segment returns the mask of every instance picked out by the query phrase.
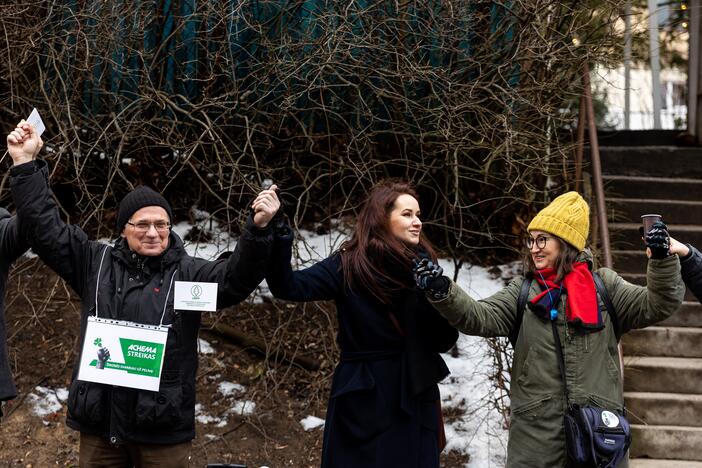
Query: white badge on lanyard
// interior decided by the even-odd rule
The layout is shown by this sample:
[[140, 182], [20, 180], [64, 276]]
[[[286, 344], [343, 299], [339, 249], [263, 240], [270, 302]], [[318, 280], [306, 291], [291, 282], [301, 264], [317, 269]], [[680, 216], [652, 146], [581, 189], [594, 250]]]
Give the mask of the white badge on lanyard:
[[104, 247], [97, 274], [95, 297], [95, 315], [88, 316], [79, 367], [78, 380], [107, 384], [153, 391], [158, 391], [168, 335], [168, 326], [163, 324], [172, 287], [177, 270], [172, 273], [159, 325], [150, 325], [98, 317], [98, 296], [101, 270], [108, 247]]
[[89, 316], [84, 339], [78, 376], [79, 380], [94, 382], [153, 391], [159, 391], [161, 373], [168, 334], [168, 327], [158, 325], [148, 325]]
[[217, 299], [218, 283], [175, 281], [174, 304], [174, 309], [179, 310], [204, 311], [217, 311]]

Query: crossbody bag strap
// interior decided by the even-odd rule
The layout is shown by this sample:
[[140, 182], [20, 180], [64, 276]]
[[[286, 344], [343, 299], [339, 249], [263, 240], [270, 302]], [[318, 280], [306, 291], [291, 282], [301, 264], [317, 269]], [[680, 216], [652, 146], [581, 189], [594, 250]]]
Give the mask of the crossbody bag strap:
[[592, 274], [597, 293], [599, 294], [605, 304], [605, 306], [609, 315], [617, 341], [619, 341], [621, 337], [619, 320], [614, 310], [613, 304], [603, 280], [597, 272], [593, 272]]

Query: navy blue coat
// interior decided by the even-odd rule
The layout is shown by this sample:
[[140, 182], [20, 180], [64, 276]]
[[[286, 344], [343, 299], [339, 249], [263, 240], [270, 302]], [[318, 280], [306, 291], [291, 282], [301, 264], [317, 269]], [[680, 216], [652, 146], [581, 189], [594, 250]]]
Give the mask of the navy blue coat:
[[680, 259], [681, 265], [681, 275], [688, 289], [694, 294], [698, 301], [702, 302], [702, 254], [693, 246], [687, 243], [687, 245], [691, 252], [685, 257]]
[[369, 294], [350, 291], [344, 279], [339, 254], [334, 254], [309, 268], [294, 272], [290, 266], [292, 234], [288, 232], [276, 237], [267, 275], [268, 284], [275, 297], [295, 301], [334, 300], [336, 305], [339, 327], [337, 338], [342, 357], [334, 373], [326, 418], [322, 459], [322, 467], [345, 468], [438, 468], [443, 432], [440, 415], [440, 397], [437, 383], [450, 373], [439, 353], [451, 349], [459, 334], [425, 300], [424, 295], [413, 289], [404, 290], [392, 306], [383, 305]]

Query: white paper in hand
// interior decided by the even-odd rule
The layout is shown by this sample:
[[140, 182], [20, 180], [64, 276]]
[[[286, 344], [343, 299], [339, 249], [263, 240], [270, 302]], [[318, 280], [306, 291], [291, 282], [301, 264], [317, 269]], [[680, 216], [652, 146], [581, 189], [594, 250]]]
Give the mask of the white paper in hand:
[[45, 126], [36, 108], [34, 108], [29, 116], [25, 121], [30, 124], [34, 127], [36, 131], [38, 136], [41, 136], [45, 130]]

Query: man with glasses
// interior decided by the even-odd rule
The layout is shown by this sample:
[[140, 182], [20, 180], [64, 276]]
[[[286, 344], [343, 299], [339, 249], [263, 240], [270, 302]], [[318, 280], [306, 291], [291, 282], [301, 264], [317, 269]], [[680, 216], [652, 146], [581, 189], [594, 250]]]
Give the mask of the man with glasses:
[[[82, 300], [80, 342], [90, 364], [86, 366], [79, 356], [74, 367], [69, 393], [67, 425], [80, 432], [80, 467], [187, 467], [194, 435], [195, 384], [197, 367], [197, 339], [201, 313], [177, 307], [175, 296], [180, 282], [197, 282], [215, 284], [216, 308], [229, 307], [245, 299], [263, 279], [272, 241], [269, 224], [280, 206], [274, 186], [261, 192], [252, 204], [252, 211], [233, 253], [225, 259], [208, 261], [190, 256], [185, 252], [182, 241], [170, 228], [173, 218], [170, 204], [160, 194], [145, 186], [138, 187], [125, 196], [119, 206], [117, 221], [118, 239], [113, 247], [90, 239], [83, 230], [62, 220], [48, 185], [47, 163], [34, 159], [43, 143], [30, 125], [21, 123], [7, 138], [8, 150], [15, 164], [10, 171], [12, 192], [17, 208], [20, 229], [28, 235], [33, 250], [73, 288]], [[122, 382], [110, 384], [78, 379], [79, 372], [108, 374], [107, 369], [115, 368], [116, 350], [103, 347], [102, 338], [85, 340], [96, 323], [113, 331], [115, 327], [135, 329], [155, 329], [154, 333], [162, 332], [165, 350], [156, 391], [137, 388]], [[126, 356], [131, 352], [140, 359], [152, 359], [158, 347], [135, 344], [120, 353]]]

